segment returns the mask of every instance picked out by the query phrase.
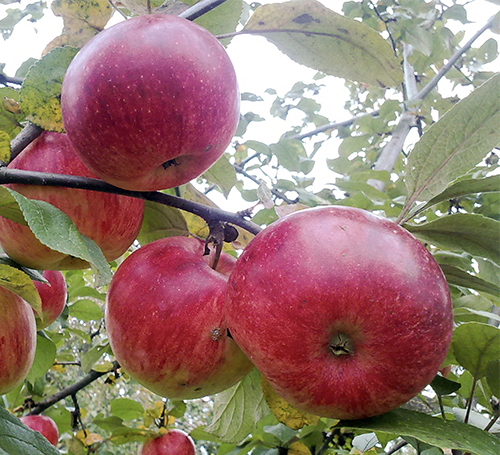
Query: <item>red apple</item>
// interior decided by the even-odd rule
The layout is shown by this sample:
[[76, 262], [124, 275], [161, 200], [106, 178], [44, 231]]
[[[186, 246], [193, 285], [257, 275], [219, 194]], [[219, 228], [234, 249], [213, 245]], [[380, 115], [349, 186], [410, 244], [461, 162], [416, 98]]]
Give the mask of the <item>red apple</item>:
[[108, 290], [105, 311], [105, 322], [110, 345], [117, 360], [126, 372], [141, 384], [158, 395], [173, 399], [191, 399], [217, 393], [233, 385], [249, 372], [252, 365], [228, 334], [223, 310], [227, 276], [219, 271], [232, 269], [235, 259], [226, 253], [222, 254], [216, 271], [211, 268], [213, 254], [203, 256], [204, 243], [194, 238], [182, 237], [169, 237], [147, 244], [128, 256], [118, 268]]
[[235, 340], [280, 396], [296, 407], [316, 415], [339, 419], [356, 419], [382, 414], [403, 404], [421, 391], [433, 378], [441, 366], [450, 344], [453, 318], [448, 286], [439, 266], [421, 243], [400, 226], [360, 209], [330, 206], [299, 211], [277, 221], [256, 236], [241, 255], [228, 281], [226, 311], [229, 329]]
[[195, 455], [195, 446], [191, 437], [181, 430], [173, 429], [167, 433], [153, 439], [148, 440], [139, 448], [138, 455]]
[[197, 177], [209, 168], [224, 152], [232, 139], [239, 120], [239, 93], [234, 69], [224, 48], [212, 34], [190, 21], [168, 14], [138, 16], [117, 24], [98, 34], [81, 49], [68, 68], [62, 86], [62, 112], [65, 129], [83, 162], [99, 177], [112, 184], [126, 189], [144, 191], [163, 189], [181, 185]]
[[34, 314], [31, 307], [23, 300], [13, 293], [0, 286], [0, 396], [13, 389], [23, 381], [27, 375], [33, 362], [36, 345], [36, 327]]
[[44, 436], [52, 445], [57, 446], [59, 437], [58, 427], [55, 423], [50, 417], [42, 415], [28, 415], [20, 418], [21, 422], [28, 427], [33, 430], [38, 432]]
[[[94, 240], [101, 249], [108, 261], [114, 260], [123, 254], [135, 239], [141, 225], [144, 208], [144, 201], [138, 199], [122, 196], [79, 189], [30, 185], [10, 184], [10, 188], [22, 194], [28, 198], [46, 201], [66, 213], [72, 220], [80, 232]], [[28, 227], [0, 217], [0, 245], [11, 258], [25, 266], [42, 270], [58, 270], [75, 269], [88, 267], [88, 263], [80, 259], [53, 250], [39, 242]], [[93, 174], [86, 168], [76, 154], [65, 134], [44, 132], [8, 165], [9, 168], [73, 175], [95, 178]]]
[[55, 321], [61, 314], [66, 304], [67, 290], [66, 282], [63, 275], [60, 271], [47, 270], [43, 272], [43, 276], [49, 283], [45, 283], [38, 281], [34, 281], [34, 284], [40, 295], [42, 306], [42, 318], [35, 314], [37, 330], [41, 330], [47, 327]]

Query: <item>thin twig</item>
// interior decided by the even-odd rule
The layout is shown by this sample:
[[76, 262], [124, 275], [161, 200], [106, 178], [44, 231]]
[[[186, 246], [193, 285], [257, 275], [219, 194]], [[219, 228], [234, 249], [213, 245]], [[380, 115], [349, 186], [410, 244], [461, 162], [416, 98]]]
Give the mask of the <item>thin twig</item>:
[[34, 140], [45, 130], [31, 123], [28, 123], [21, 131], [11, 142], [11, 160], [13, 159], [25, 148]]
[[180, 14], [179, 13], [179, 17], [193, 21], [194, 20], [210, 11], [225, 2], [227, 0], [202, 0]]

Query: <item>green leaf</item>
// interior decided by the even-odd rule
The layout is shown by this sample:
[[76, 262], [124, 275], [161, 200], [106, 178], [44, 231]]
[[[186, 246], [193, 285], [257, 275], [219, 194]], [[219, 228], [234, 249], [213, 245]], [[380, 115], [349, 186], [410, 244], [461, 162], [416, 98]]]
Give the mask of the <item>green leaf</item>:
[[460, 450], [478, 455], [497, 455], [500, 450], [500, 439], [479, 429], [457, 421], [447, 421], [421, 413], [400, 408], [380, 416], [352, 421], [341, 421], [334, 427], [375, 431], [379, 431], [412, 437], [431, 445], [446, 448]]
[[436, 394], [441, 396], [445, 395], [449, 395], [455, 392], [461, 388], [461, 384], [443, 377], [437, 374], [430, 384], [430, 385], [436, 393]]
[[93, 301], [88, 299], [81, 299], [76, 301], [76, 302], [69, 306], [69, 312], [71, 316], [83, 321], [87, 322], [93, 320], [99, 320], [103, 318], [103, 313], [99, 305]]
[[4, 408], [0, 407], [0, 455], [19, 455], [23, 454], [36, 455], [60, 455], [60, 452], [52, 445], [39, 433], [28, 428], [22, 424], [18, 418], [12, 415]]
[[[194, 20], [194, 22], [211, 32], [212, 34], [217, 35], [234, 32], [236, 29], [240, 19], [243, 5], [242, 0], [227, 0], [222, 4]], [[189, 5], [195, 4], [199, 0], [189, 0], [183, 2]], [[224, 45], [227, 40], [223, 40], [222, 42]]]
[[500, 287], [483, 279], [473, 275], [455, 266], [444, 264], [439, 264], [449, 284], [452, 285], [473, 289], [480, 292], [484, 292], [497, 296], [500, 292]]
[[213, 166], [203, 173], [203, 177], [207, 179], [211, 183], [216, 184], [221, 190], [224, 196], [227, 198], [230, 191], [235, 185], [237, 181], [236, 175], [236, 171], [229, 161], [225, 156], [221, 156]]
[[126, 398], [117, 398], [112, 401], [110, 406], [112, 415], [120, 418], [124, 420], [131, 420], [143, 418], [144, 410], [143, 406], [139, 403], [133, 400]]
[[402, 82], [403, 77], [401, 67], [390, 46], [377, 32], [364, 24], [336, 13], [315, 0], [295, 0], [297, 1], [260, 6], [254, 13], [244, 28], [243, 33], [262, 35], [292, 59], [301, 64], [334, 76], [382, 87], [395, 86]]
[[407, 168], [406, 183], [409, 205], [417, 200], [424, 201], [431, 199], [443, 191], [449, 183], [464, 174], [480, 162], [500, 141], [500, 130], [498, 126], [500, 119], [500, 74], [497, 74], [482, 85], [448, 111], [434, 124], [426, 131], [409, 156]]
[[453, 251], [466, 252], [472, 255], [488, 259], [500, 265], [500, 222], [481, 215], [456, 213], [458, 214], [444, 216], [429, 222], [416, 225], [412, 224], [407, 224], [403, 226], [420, 239], [444, 249], [449, 249]]
[[9, 191], [21, 208], [24, 217], [29, 227], [39, 241], [53, 250], [79, 258], [89, 262], [98, 272], [98, 285], [103, 285], [109, 283], [112, 277], [112, 272], [102, 252], [96, 244], [89, 238], [81, 234], [71, 220], [65, 213], [45, 201], [31, 200], [16, 192], [9, 189]]
[[487, 364], [486, 371], [486, 377], [487, 383], [490, 389], [492, 394], [497, 397], [500, 396], [500, 359], [497, 358], [491, 361]]
[[0, 186], [0, 216], [1, 216], [15, 222], [24, 225], [28, 225], [24, 218], [23, 213], [18, 204], [16, 200], [9, 190], [5, 186]]
[[255, 423], [265, 415], [270, 412], [263, 397], [260, 381], [260, 374], [255, 368], [241, 381], [231, 388], [216, 395], [214, 402], [214, 416], [212, 422], [205, 429], [205, 431], [219, 438], [221, 442], [234, 443], [239, 443], [254, 429]]
[[306, 174], [311, 171], [315, 162], [307, 158], [307, 154], [304, 146], [302, 142], [294, 139], [282, 138], [278, 143], [269, 145], [271, 152], [277, 157], [279, 164], [289, 171], [302, 172]]
[[39, 315], [41, 315], [42, 305], [40, 296], [32, 280], [28, 274], [21, 270], [6, 264], [0, 263], [0, 286], [1, 286], [16, 294], [32, 306], [33, 310]]
[[[24, 120], [25, 116], [21, 113], [13, 113], [6, 110], [2, 102], [0, 105], [0, 130], [6, 132], [12, 140], [21, 130], [22, 126], [20, 122]], [[0, 90], [0, 99], [8, 98], [12, 99], [16, 101], [19, 97], [19, 92], [11, 88], [7, 87], [2, 87]]]
[[50, 339], [45, 336], [37, 335], [37, 342], [35, 356], [32, 366], [26, 379], [32, 383], [37, 379], [43, 377], [49, 369], [53, 366], [57, 350], [55, 345]]
[[434, 197], [425, 204], [410, 212], [410, 216], [414, 216], [432, 206], [441, 202], [471, 194], [493, 192], [500, 192], [500, 174], [483, 178], [474, 178], [461, 180], [454, 183], [447, 188], [441, 193]]
[[145, 201], [145, 208], [143, 220], [137, 239], [141, 245], [144, 245], [164, 237], [175, 236], [185, 236], [189, 235], [189, 230], [185, 219], [181, 211], [175, 208], [149, 201]]
[[475, 379], [480, 379], [486, 375], [488, 363], [499, 358], [500, 358], [500, 329], [491, 325], [475, 322], [463, 323], [453, 330], [452, 346], [454, 355], [459, 364], [469, 371]]
[[102, 343], [92, 347], [89, 351], [84, 354], [81, 359], [81, 368], [86, 374], [91, 370], [104, 354], [112, 354], [111, 349], [108, 342], [102, 342]]
[[23, 83], [20, 94], [20, 108], [30, 121], [44, 129], [50, 131], [64, 132], [60, 103], [61, 88], [64, 75], [69, 64], [78, 51], [78, 49], [67, 46], [56, 48], [49, 52], [39, 61], [31, 67]]

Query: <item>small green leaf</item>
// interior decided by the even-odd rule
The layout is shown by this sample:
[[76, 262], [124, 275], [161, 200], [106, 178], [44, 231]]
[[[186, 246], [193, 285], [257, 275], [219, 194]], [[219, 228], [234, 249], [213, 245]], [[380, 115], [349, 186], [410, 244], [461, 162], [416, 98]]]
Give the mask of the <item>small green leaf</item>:
[[305, 148], [301, 141], [287, 138], [282, 138], [278, 143], [269, 145], [273, 154], [277, 157], [279, 164], [289, 171], [302, 172], [313, 170], [304, 162], [312, 160], [307, 160], [307, 156]]
[[64, 132], [60, 103], [61, 86], [67, 67], [78, 51], [78, 49], [69, 46], [56, 48], [49, 52], [39, 61], [31, 67], [23, 83], [20, 94], [20, 107], [23, 112], [31, 122], [45, 130], [51, 131]]
[[[92, 347], [89, 351], [84, 354], [81, 359], [81, 368], [86, 374], [91, 370], [104, 354], [111, 354], [112, 352], [110, 346], [106, 341], [102, 343]], [[109, 368], [105, 369], [108, 370]]]
[[12, 415], [5, 409], [0, 406], [0, 450], [2, 455], [19, 455], [23, 454], [36, 455], [60, 455], [60, 452], [52, 445], [39, 433], [28, 428], [22, 424], [18, 418]]
[[71, 316], [86, 322], [93, 320], [99, 320], [103, 318], [103, 313], [99, 305], [93, 301], [88, 299], [81, 299], [76, 301], [76, 302], [69, 306], [69, 312]]
[[112, 272], [102, 252], [96, 244], [89, 238], [81, 234], [71, 220], [65, 213], [48, 203], [43, 201], [31, 200], [16, 192], [8, 189], [19, 205], [23, 213], [25, 220], [37, 239], [42, 243], [52, 249], [62, 253], [88, 261], [98, 272], [98, 284], [103, 285], [111, 282]]
[[221, 190], [224, 196], [227, 198], [230, 191], [235, 185], [237, 181], [236, 172], [234, 168], [225, 156], [221, 156], [217, 162], [213, 166], [203, 173], [203, 177], [207, 179], [211, 183], [216, 184]]
[[227, 390], [217, 394], [214, 400], [214, 416], [212, 422], [205, 429], [206, 432], [218, 437], [220, 441], [231, 443], [239, 443], [253, 430], [257, 421], [270, 412], [263, 397], [260, 381], [260, 373], [254, 369], [239, 383]]
[[32, 280], [28, 274], [21, 270], [15, 267], [0, 263], [0, 286], [1, 286], [16, 294], [32, 306], [35, 312], [39, 315], [41, 315], [42, 306], [40, 296]]
[[336, 13], [315, 0], [296, 0], [296, 1], [265, 5], [258, 7], [245, 26], [243, 33], [262, 35], [292, 59], [301, 64], [334, 76], [381, 87], [394, 86], [402, 82], [403, 77], [401, 67], [390, 46], [376, 31], [364, 24]]
[[486, 377], [487, 383], [490, 389], [492, 394], [497, 397], [500, 396], [500, 359], [497, 358], [489, 362], [486, 367]]
[[403, 226], [409, 231], [422, 240], [430, 243], [444, 249], [448, 249], [453, 251], [466, 252], [472, 255], [491, 260], [500, 265], [500, 237], [498, 234], [500, 231], [500, 222], [482, 215], [457, 213], [453, 215], [445, 216], [429, 222], [416, 225], [412, 224], [408, 224]]
[[430, 385], [436, 393], [436, 394], [441, 396], [445, 395], [449, 395], [455, 392], [461, 388], [461, 384], [443, 377], [437, 374], [430, 384]]
[[37, 379], [43, 377], [49, 369], [53, 366], [57, 350], [55, 345], [50, 339], [45, 336], [37, 335], [37, 342], [35, 356], [32, 366], [26, 379], [32, 383]]
[[461, 324], [453, 330], [452, 346], [454, 355], [459, 364], [469, 371], [475, 379], [480, 379], [486, 375], [489, 362], [500, 358], [500, 329], [491, 325], [473, 322]]
[[172, 236], [184, 236], [189, 235], [189, 230], [184, 216], [181, 211], [175, 208], [149, 201], [146, 200], [143, 221], [137, 239], [141, 246], [161, 238]]
[[[243, 4], [242, 5], [242, 0], [227, 0], [222, 4], [210, 11], [197, 18], [194, 22], [216, 35], [233, 32], [236, 30], [241, 16]], [[190, 5], [198, 2], [198, 0], [188, 0], [183, 3]]]
[[464, 174], [480, 162], [500, 141], [500, 130], [498, 126], [500, 119], [500, 74], [496, 74], [468, 96], [459, 102], [426, 131], [409, 156], [407, 168], [406, 183], [409, 205], [416, 201], [427, 201], [440, 193], [454, 180]]
[[9, 190], [5, 186], [0, 186], [0, 216], [1, 216], [15, 222], [23, 225], [27, 225], [22, 212], [16, 200]]
[[144, 410], [143, 406], [139, 403], [133, 400], [126, 398], [117, 398], [112, 401], [110, 406], [112, 415], [120, 418], [124, 420], [131, 420], [143, 418]]
[[457, 421], [447, 421], [418, 412], [400, 408], [380, 416], [352, 421], [341, 421], [334, 427], [386, 432], [415, 438], [430, 445], [469, 452], [476, 455], [497, 455], [500, 450], [500, 439], [479, 429]]
[[452, 285], [473, 289], [480, 292], [484, 292], [497, 296], [500, 292], [500, 287], [496, 285], [471, 274], [457, 267], [451, 265], [439, 264], [449, 284]]

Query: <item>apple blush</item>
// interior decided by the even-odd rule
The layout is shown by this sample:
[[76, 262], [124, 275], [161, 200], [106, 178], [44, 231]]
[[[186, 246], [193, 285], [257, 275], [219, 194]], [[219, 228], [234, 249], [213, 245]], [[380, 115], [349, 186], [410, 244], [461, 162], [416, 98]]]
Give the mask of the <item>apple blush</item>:
[[234, 339], [280, 396], [296, 407], [316, 415], [337, 419], [358, 419], [382, 414], [400, 406], [418, 394], [433, 378], [441, 367], [450, 345], [453, 321], [450, 294], [444, 275], [433, 257], [421, 243], [402, 227], [360, 209], [336, 206], [329, 206], [299, 211], [280, 219], [259, 233], [244, 250], [228, 280], [226, 314], [229, 330]]
[[65, 130], [83, 162], [100, 178], [114, 185], [128, 190], [149, 191], [170, 188], [186, 183], [202, 174], [224, 153], [234, 134], [239, 120], [239, 93], [234, 68], [224, 48], [213, 35], [193, 22], [168, 14], [153, 14], [133, 17], [99, 33], [82, 48], [70, 64], [63, 80], [61, 106]]

